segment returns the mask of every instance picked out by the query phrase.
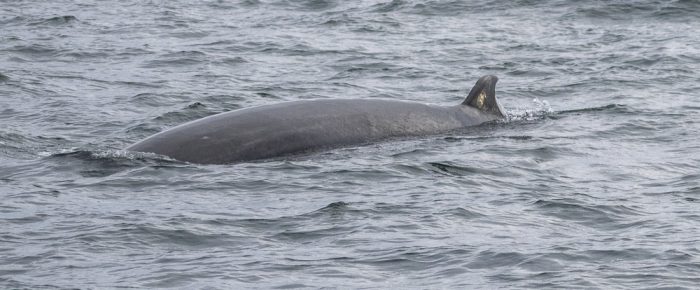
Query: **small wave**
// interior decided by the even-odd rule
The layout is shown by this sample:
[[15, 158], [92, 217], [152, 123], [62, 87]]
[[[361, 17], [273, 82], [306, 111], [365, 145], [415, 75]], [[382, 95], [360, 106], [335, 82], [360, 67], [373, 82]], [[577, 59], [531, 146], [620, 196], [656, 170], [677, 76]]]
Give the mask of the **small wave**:
[[413, 5], [409, 11], [415, 14], [429, 16], [456, 16], [474, 12], [489, 11], [494, 9], [494, 5], [489, 1], [471, 1], [453, 0], [451, 1], [426, 1]]
[[290, 56], [308, 56], [326, 54], [338, 54], [342, 53], [342, 51], [330, 49], [331, 50], [321, 49], [310, 45], [304, 44], [296, 44], [289, 46], [284, 46], [277, 44], [267, 44], [260, 49], [259, 48], [259, 52], [272, 54], [276, 54]]
[[246, 100], [246, 98], [240, 95], [218, 94], [214, 94], [212, 95], [203, 96], [203, 100], [207, 103], [213, 104], [217, 104], [221, 106], [230, 107], [231, 109], [235, 108], [239, 108], [242, 106], [237, 104]]
[[218, 64], [219, 63], [230, 65], [237, 65], [247, 63], [249, 63], [249, 61], [242, 57], [237, 56], [235, 57], [228, 57], [218, 60]]
[[57, 49], [37, 44], [32, 44], [30, 45], [22, 45], [14, 46], [4, 51], [16, 53], [26, 56], [35, 57], [50, 57], [62, 51]]
[[607, 105], [595, 107], [576, 109], [560, 111], [558, 113], [559, 115], [568, 114], [584, 113], [591, 112], [602, 112], [621, 113], [619, 114], [626, 113], [631, 113], [632, 111], [628, 106], [619, 104], [610, 104]]
[[304, 0], [302, 1], [284, 1], [283, 5], [285, 4], [296, 8], [303, 11], [322, 11], [331, 9], [337, 7], [338, 2], [334, 0]]
[[140, 93], [130, 98], [129, 101], [135, 104], [152, 107], [156, 108], [162, 106], [166, 106], [173, 103], [183, 101], [184, 99], [182, 95], [175, 94], [171, 94], [163, 93], [165, 94], [147, 93]]
[[482, 168], [466, 166], [460, 166], [456, 165], [446, 162], [430, 162], [426, 163], [433, 168], [438, 170], [437, 172], [450, 175], [457, 176], [478, 175], [482, 175], [503, 176], [504, 174], [495, 170], [486, 169]]
[[138, 241], [146, 241], [155, 244], [171, 244], [194, 247], [203, 247], [218, 246], [230, 242], [230, 239], [235, 239], [235, 237], [227, 234], [214, 234], [203, 231], [173, 228], [149, 224], [143, 224], [123, 223], [118, 225], [119, 229], [111, 229], [77, 237], [83, 240], [100, 240], [106, 237], [123, 241], [137, 240]]
[[468, 219], [474, 219], [478, 218], [485, 217], [485, 215], [472, 209], [468, 209], [462, 207], [458, 207], [443, 212], [459, 218]]
[[667, 20], [677, 20], [691, 19], [691, 21], [695, 20], [697, 16], [700, 12], [700, 2], [691, 0], [680, 0], [678, 1], [674, 1], [669, 5], [664, 6], [658, 10], [653, 13], [652, 12], [652, 16]]
[[0, 82], [5, 82], [9, 80], [10, 78], [7, 76], [1, 73], [0, 74]]
[[527, 256], [520, 253], [514, 252], [495, 252], [490, 250], [479, 252], [473, 261], [467, 264], [466, 267], [472, 269], [487, 269], [501, 267], [512, 267], [517, 265], [526, 260]]
[[299, 215], [295, 216], [287, 217], [281, 219], [291, 221], [317, 220], [322, 219], [332, 219], [336, 218], [341, 217], [345, 214], [355, 213], [359, 213], [363, 211], [357, 209], [353, 209], [348, 203], [341, 201], [331, 203], [317, 210]]
[[76, 22], [78, 21], [77, 17], [70, 15], [67, 15], [63, 16], [57, 16], [31, 23], [28, 25], [62, 25], [71, 23]]
[[320, 19], [319, 23], [323, 26], [335, 27], [338, 26], [353, 26], [358, 25], [365, 22], [361, 22], [357, 19], [349, 15], [345, 14], [332, 14], [325, 18]]
[[182, 32], [172, 32], [168, 35], [176, 38], [187, 39], [200, 39], [204, 38], [210, 34], [210, 32], [202, 31], [186, 31]]
[[130, 86], [147, 88], [151, 88], [158, 89], [163, 87], [164, 81], [145, 82], [127, 81], [112, 81], [111, 84], [116, 84]]
[[[70, 142], [62, 137], [58, 137], [39, 135], [32, 135], [25, 132], [20, 133], [10, 132], [0, 132], [0, 156], [8, 156], [14, 159], [34, 159], [38, 156], [47, 156], [51, 153], [45, 153], [38, 150], [46, 150], [46, 148], [60, 148], [65, 146]], [[12, 111], [5, 110], [2, 113], [12, 114]]]
[[286, 230], [282, 232], [276, 234], [272, 236], [273, 238], [292, 242], [296, 242], [317, 241], [320, 239], [342, 235], [346, 235], [350, 233], [356, 227], [346, 226], [341, 226], [337, 225], [335, 226], [331, 226], [318, 229], [304, 230], [306, 229], [298, 230]]
[[158, 121], [160, 123], [171, 126], [198, 119], [217, 113], [218, 112], [212, 112], [208, 110], [206, 105], [205, 105], [200, 102], [195, 102], [188, 105], [182, 110], [175, 111], [166, 113], [162, 115], [155, 118], [155, 121]]
[[323, 207], [313, 211], [297, 215], [293, 215], [270, 218], [253, 218], [237, 220], [231, 222], [238, 225], [243, 225], [247, 227], [257, 228], [259, 227], [267, 229], [267, 230], [276, 228], [285, 229], [299, 227], [304, 227], [305, 222], [311, 221], [313, 222], [317, 222], [322, 219], [334, 218], [339, 217], [345, 214], [358, 214], [365, 213], [365, 211], [352, 208], [348, 203], [341, 201], [337, 201], [329, 204]]
[[675, 20], [691, 18], [695, 19], [700, 8], [696, 1], [671, 1], [665, 5], [659, 5], [658, 3], [641, 1], [624, 1], [598, 5], [591, 7], [581, 8], [577, 9], [577, 14], [587, 17], [597, 19], [623, 20], [633, 18], [646, 17], [650, 17], [668, 20]]
[[403, 9], [406, 5], [406, 1], [400, 0], [393, 0], [391, 1], [386, 3], [382, 3], [376, 4], [375, 5], [370, 8], [372, 8], [372, 12], [384, 13], [396, 11]]
[[626, 19], [629, 17], [637, 17], [641, 14], [649, 14], [655, 11], [655, 7], [648, 5], [650, 6], [629, 3], [625, 2], [613, 3], [605, 5], [599, 5], [595, 7], [577, 9], [577, 13], [586, 17], [593, 18], [619, 20]]
[[25, 18], [20, 16], [16, 16], [11, 18], [5, 19], [0, 19], [0, 25], [5, 25], [19, 23], [25, 21]]
[[91, 51], [72, 51], [68, 52], [65, 52], [57, 53], [56, 56], [59, 57], [75, 59], [79, 60], [88, 59], [105, 59], [110, 57], [111, 55], [110, 54], [105, 52]]
[[258, 0], [244, 0], [240, 2], [241, 5], [246, 6], [257, 6], [261, 4], [262, 3]]
[[632, 217], [636, 217], [643, 213], [634, 209], [621, 205], [617, 206], [599, 205], [584, 205], [577, 201], [568, 199], [562, 199], [558, 200], [537, 200], [534, 204], [538, 210], [547, 215], [566, 220], [570, 220], [591, 227], [607, 230], [618, 230], [622, 228], [628, 228], [638, 226], [644, 222], [635, 222], [629, 223], [626, 219]]
[[355, 220], [368, 214], [362, 210], [352, 208], [345, 202], [340, 201], [331, 203], [317, 210], [297, 215], [293, 215], [270, 218], [251, 218], [235, 220], [216, 220], [215, 223], [220, 224], [228, 224], [245, 227], [249, 230], [253, 230], [274, 239], [289, 241], [298, 241], [315, 240], [330, 236], [345, 235], [357, 227], [345, 223], [346, 220]]
[[159, 59], [149, 61], [144, 64], [143, 67], [148, 68], [153, 68], [179, 66], [195, 65], [200, 64], [207, 63], [209, 58], [207, 54], [203, 52], [199, 51], [181, 51], [177, 52], [169, 53], [159, 56]]

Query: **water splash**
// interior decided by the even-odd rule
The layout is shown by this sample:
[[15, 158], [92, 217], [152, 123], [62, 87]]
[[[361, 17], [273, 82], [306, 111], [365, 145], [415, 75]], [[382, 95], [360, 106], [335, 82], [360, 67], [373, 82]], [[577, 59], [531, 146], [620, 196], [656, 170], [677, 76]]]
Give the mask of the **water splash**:
[[136, 152], [132, 151], [120, 150], [104, 150], [100, 151], [90, 151], [90, 157], [96, 159], [119, 159], [134, 160], [149, 159], [167, 161], [177, 161], [166, 156], [159, 155], [152, 153]]
[[78, 151], [78, 147], [70, 147], [68, 148], [62, 148], [52, 152], [53, 151], [43, 151], [37, 152], [38, 157], [43, 157], [60, 156], [70, 154]]
[[124, 150], [104, 149], [100, 149], [88, 150], [76, 148], [65, 148], [67, 149], [62, 149], [57, 152], [43, 152], [39, 153], [40, 156], [50, 158], [63, 158], [67, 157], [75, 160], [90, 161], [105, 161], [116, 162], [120, 161], [129, 162], [137, 162], [133, 164], [141, 162], [172, 163], [181, 163], [181, 162], [163, 155], [158, 155], [154, 153], [136, 152]]
[[531, 101], [534, 103], [534, 107], [520, 107], [506, 111], [506, 123], [516, 121], [529, 121], [542, 119], [549, 115], [553, 114], [554, 111], [548, 101], [535, 98]]

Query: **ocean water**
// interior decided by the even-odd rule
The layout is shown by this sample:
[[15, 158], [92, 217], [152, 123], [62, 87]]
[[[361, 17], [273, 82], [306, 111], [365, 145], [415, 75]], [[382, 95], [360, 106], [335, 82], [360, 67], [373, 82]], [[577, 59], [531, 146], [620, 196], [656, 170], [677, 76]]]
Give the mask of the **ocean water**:
[[[231, 289], [236, 288], [514, 288], [691, 289], [700, 286], [700, 152], [700, 2], [691, 0], [663, 1], [450, 1], [378, 0], [182, 1], [0, 1], [0, 278], [0, 289], [133, 288]], [[286, 101], [317, 98], [381, 98], [447, 105], [459, 103], [480, 75], [498, 75], [497, 96], [508, 112], [508, 120], [448, 134], [383, 142], [282, 159], [219, 166], [182, 163], [157, 156], [121, 151], [129, 144], [183, 122], [226, 111]]]

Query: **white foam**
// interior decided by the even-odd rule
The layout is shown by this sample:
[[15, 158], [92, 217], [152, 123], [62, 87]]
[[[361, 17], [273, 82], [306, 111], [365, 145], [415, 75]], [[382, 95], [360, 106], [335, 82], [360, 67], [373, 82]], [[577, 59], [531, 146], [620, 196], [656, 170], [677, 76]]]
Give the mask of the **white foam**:
[[535, 98], [531, 101], [534, 103], [534, 107], [518, 107], [513, 109], [507, 110], [506, 115], [506, 122], [519, 121], [528, 121], [541, 119], [548, 115], [555, 113], [548, 101]]

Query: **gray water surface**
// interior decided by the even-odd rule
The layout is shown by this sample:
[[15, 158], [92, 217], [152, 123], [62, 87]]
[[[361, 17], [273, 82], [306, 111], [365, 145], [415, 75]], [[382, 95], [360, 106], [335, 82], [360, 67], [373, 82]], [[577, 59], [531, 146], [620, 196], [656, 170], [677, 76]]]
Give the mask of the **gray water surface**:
[[[700, 126], [700, 1], [414, 1], [250, 0], [230, 1], [0, 1], [0, 283], [0, 288], [319, 288], [696, 288], [700, 280]], [[156, 156], [120, 151], [127, 145], [177, 124], [225, 111], [286, 101], [316, 98], [383, 98], [446, 105], [459, 104], [479, 76], [489, 74], [500, 76], [497, 95], [508, 112], [508, 120], [450, 134], [384, 142], [283, 159], [221, 166], [188, 164]]]

